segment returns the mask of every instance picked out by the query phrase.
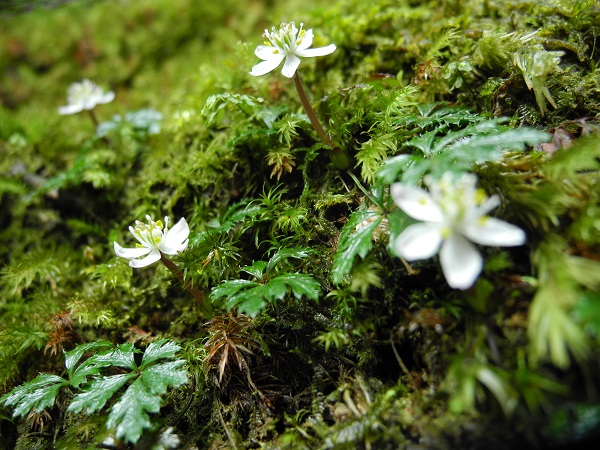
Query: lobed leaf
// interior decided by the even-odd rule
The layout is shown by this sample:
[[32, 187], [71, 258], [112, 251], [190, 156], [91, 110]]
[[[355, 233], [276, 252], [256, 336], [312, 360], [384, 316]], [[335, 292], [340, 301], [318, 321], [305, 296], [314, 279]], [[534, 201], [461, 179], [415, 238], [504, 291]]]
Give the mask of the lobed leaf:
[[160, 410], [161, 400], [160, 396], [152, 393], [144, 382], [140, 376], [130, 385], [121, 398], [110, 410], [106, 425], [107, 427], [115, 430], [115, 437], [130, 443], [136, 443], [142, 435], [144, 430], [150, 428], [151, 424], [149, 413], [155, 413]]
[[97, 354], [89, 358], [88, 363], [97, 367], [105, 367], [112, 366], [133, 369], [137, 368], [134, 358], [134, 356], [137, 351], [132, 343], [118, 345], [115, 349]]
[[321, 288], [320, 283], [311, 276], [307, 274], [297, 273], [287, 273], [278, 276], [265, 285], [266, 294], [269, 298], [272, 294], [277, 300], [282, 298], [277, 290], [281, 289], [278, 285], [284, 286], [286, 291], [288, 290], [298, 299], [304, 296], [312, 300], [317, 301], [321, 294]]
[[185, 360], [179, 359], [180, 360], [171, 361], [153, 365], [153, 366], [143, 371], [141, 378], [151, 391], [155, 394], [165, 394], [168, 387], [178, 387], [188, 382], [188, 371], [180, 368], [185, 364]]
[[341, 234], [337, 252], [334, 258], [333, 267], [331, 272], [334, 284], [339, 284], [345, 276], [349, 275], [355, 260], [357, 256], [364, 258], [373, 247], [372, 237], [375, 230], [383, 220], [383, 216], [378, 211], [370, 210], [362, 210], [353, 213], [343, 229]]
[[67, 411], [78, 413], [85, 409], [85, 414], [91, 414], [102, 409], [108, 400], [123, 386], [137, 374], [130, 373], [128, 374], [122, 374], [111, 376], [105, 376], [94, 379], [87, 390], [81, 393], [77, 394], [69, 406]]
[[215, 301], [222, 298], [231, 298], [240, 292], [251, 287], [259, 286], [259, 283], [252, 281], [239, 279], [241, 280], [232, 280], [223, 282], [221, 285], [217, 286], [211, 290], [210, 297], [211, 301]]
[[181, 348], [177, 343], [164, 339], [160, 339], [160, 340], [153, 342], [149, 345], [144, 353], [140, 367], [143, 370], [159, 359], [169, 359], [174, 358], [175, 353], [179, 351]]
[[76, 368], [76, 366], [80, 359], [86, 352], [108, 347], [112, 347], [112, 343], [105, 341], [96, 341], [79, 345], [71, 351], [65, 353], [65, 365], [71, 384], [76, 387], [80, 384], [87, 381], [87, 377], [98, 372], [99, 369], [86, 361]]
[[15, 406], [13, 413], [13, 417], [23, 416], [32, 410], [40, 412], [46, 408], [52, 407], [58, 394], [60, 388], [68, 384], [66, 380], [61, 377], [50, 374], [40, 374], [33, 380], [16, 387], [11, 391], [0, 398], [0, 403], [9, 406]]

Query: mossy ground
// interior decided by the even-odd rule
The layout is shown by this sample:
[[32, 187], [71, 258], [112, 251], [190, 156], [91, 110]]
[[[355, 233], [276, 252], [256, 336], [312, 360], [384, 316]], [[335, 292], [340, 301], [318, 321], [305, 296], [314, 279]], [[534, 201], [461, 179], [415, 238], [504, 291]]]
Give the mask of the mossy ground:
[[[8, 392], [41, 372], [64, 375], [64, 352], [89, 341], [132, 342], [142, 348], [162, 337], [180, 343], [190, 382], [165, 394], [160, 412], [152, 416], [152, 431], [173, 425], [183, 448], [541, 448], [578, 445], [594, 437], [600, 430], [598, 335], [600, 331], [600, 205], [598, 117], [600, 113], [600, 8], [596, 1], [463, 0], [292, 1], [84, 0], [72, 2], [7, 2], [0, 15], [0, 257], [0, 393]], [[512, 249], [482, 248], [486, 268], [474, 288], [464, 292], [448, 288], [436, 258], [405, 266], [387, 246], [405, 223], [389, 197], [389, 183], [402, 179], [417, 184], [423, 174], [454, 168], [478, 174], [480, 187], [503, 198], [495, 214], [527, 231], [527, 245]], [[260, 307], [253, 319], [235, 310], [257, 306], [251, 302], [232, 305], [214, 295], [215, 317], [160, 265], [134, 271], [113, 253], [113, 241], [129, 246], [128, 226], [147, 215], [187, 219], [191, 229], [189, 248], [174, 260], [208, 303], [210, 291], [228, 280], [254, 280], [263, 287], [285, 274], [305, 275], [319, 285], [318, 301], [289, 293]], [[351, 171], [337, 171], [301, 110], [293, 85], [277, 71], [255, 79], [247, 73], [258, 61], [253, 52], [265, 27], [293, 20], [315, 30], [315, 47], [335, 42], [338, 50], [330, 56], [305, 60], [300, 67], [303, 81], [328, 131], [353, 160]], [[14, 420], [10, 408], [0, 411], [0, 448], [96, 448], [112, 431], [105, 428], [106, 414], [67, 413], [72, 394], [63, 392], [52, 408]], [[59, 116], [69, 84], [85, 78], [116, 91], [115, 101], [95, 109], [101, 122], [115, 121], [102, 139], [86, 114]], [[436, 141], [479, 124], [494, 124], [485, 136], [504, 136], [495, 147], [510, 150], [497, 159], [486, 146], [470, 154], [426, 152]], [[550, 141], [518, 149], [504, 132], [525, 127], [549, 132]], [[162, 113], [162, 121], [127, 122], [126, 113], [149, 108]], [[396, 159], [410, 154], [411, 167]], [[150, 132], [149, 124], [160, 125], [160, 133]]]

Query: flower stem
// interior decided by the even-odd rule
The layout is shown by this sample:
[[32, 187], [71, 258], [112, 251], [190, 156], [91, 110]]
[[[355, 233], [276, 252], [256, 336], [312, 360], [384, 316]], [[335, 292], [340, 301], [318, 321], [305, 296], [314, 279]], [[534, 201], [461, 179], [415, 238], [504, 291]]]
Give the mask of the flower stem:
[[211, 318], [213, 315], [213, 309], [211, 303], [204, 300], [204, 292], [192, 285], [192, 283], [184, 280], [182, 269], [177, 266], [174, 262], [168, 259], [161, 253], [161, 262], [169, 269], [182, 285], [195, 299], [199, 304], [202, 314], [207, 318]]
[[97, 118], [92, 108], [87, 110], [88, 112], [90, 117], [96, 128], [99, 126], [99, 123]]
[[[87, 110], [91, 119], [94, 124], [96, 130], [98, 129], [99, 123], [99, 122], [95, 113], [93, 109], [88, 109], [90, 110]], [[110, 145], [110, 140], [105, 136], [104, 135], [101, 139], [106, 145]]]
[[349, 167], [350, 162], [348, 157], [343, 150], [336, 146], [334, 144], [329, 134], [324, 129], [319, 120], [315, 111], [311, 105], [299, 75], [298, 71], [296, 71], [292, 78], [300, 100], [303, 107], [314, 129], [322, 141], [332, 149], [330, 155], [332, 161], [337, 168], [341, 170], [345, 170]]

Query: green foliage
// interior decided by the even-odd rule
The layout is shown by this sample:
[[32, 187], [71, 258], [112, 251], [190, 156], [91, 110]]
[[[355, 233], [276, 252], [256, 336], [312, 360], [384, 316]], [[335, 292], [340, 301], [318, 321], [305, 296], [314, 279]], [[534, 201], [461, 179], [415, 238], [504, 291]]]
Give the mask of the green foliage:
[[227, 281], [212, 289], [210, 297], [213, 302], [221, 304], [229, 311], [235, 308], [241, 313], [254, 317], [270, 304], [275, 304], [276, 300], [281, 300], [291, 293], [297, 299], [304, 297], [317, 301], [321, 294], [320, 284], [311, 275], [300, 273], [281, 273], [281, 265], [286, 265], [289, 258], [300, 259], [308, 257], [311, 252], [307, 249], [300, 247], [287, 248], [283, 247], [275, 252], [269, 261], [256, 261], [250, 266], [246, 266], [240, 269], [251, 276], [253, 280], [240, 279]]
[[58, 376], [49, 374], [41, 374], [33, 380], [12, 390], [11, 392], [0, 397], [0, 401], [7, 406], [15, 406], [13, 413], [13, 417], [23, 416], [31, 410], [40, 412], [46, 408], [52, 407], [58, 394], [59, 389], [67, 384], [67, 381]]
[[451, 394], [449, 407], [453, 412], [474, 411], [476, 403], [484, 398], [483, 387], [490, 391], [501, 407], [504, 414], [511, 415], [517, 406], [516, 394], [507, 379], [507, 374], [500, 369], [492, 367], [473, 358], [465, 357], [457, 357], [448, 370], [447, 380]]
[[533, 49], [528, 49], [524, 52], [519, 52], [514, 55], [515, 63], [521, 70], [528, 88], [534, 91], [536, 101], [542, 116], [547, 113], [546, 100], [556, 109], [557, 105], [552, 96], [547, 86], [547, 79], [548, 75], [559, 70], [560, 57], [565, 53], [561, 51], [546, 51], [540, 47]]
[[338, 284], [342, 282], [344, 278], [350, 274], [356, 257], [360, 257], [364, 259], [373, 247], [373, 234], [377, 228], [384, 219], [379, 211], [367, 209], [354, 212], [344, 227], [340, 236], [340, 243], [334, 260], [334, 264], [332, 270], [332, 279], [334, 283]]
[[[0, 403], [13, 407], [13, 417], [23, 416], [32, 411], [39, 413], [45, 409], [53, 407], [62, 387], [78, 391], [70, 402], [67, 410], [73, 413], [93, 414], [103, 409], [109, 400], [128, 383], [130, 384], [120, 398], [110, 407], [106, 425], [109, 429], [114, 429], [116, 438], [135, 444], [140, 438], [145, 430], [152, 427], [152, 422], [148, 413], [158, 413], [162, 402], [160, 396], [166, 394], [168, 387], [178, 387], [188, 382], [187, 370], [182, 367], [185, 361], [174, 357], [181, 347], [173, 342], [162, 339], [149, 344], [142, 356], [142, 362], [138, 367], [134, 357], [137, 351], [132, 344], [124, 344], [114, 347], [108, 342], [100, 341], [83, 344], [65, 354], [65, 366], [67, 370], [68, 379], [49, 374], [40, 374], [33, 380], [15, 388], [0, 398]], [[128, 369], [130, 373], [110, 374], [108, 368]], [[95, 353], [82, 362], [81, 357], [90, 352]]]
[[138, 140], [143, 140], [147, 138], [151, 135], [160, 133], [161, 128], [160, 123], [163, 117], [161, 113], [150, 108], [132, 112], [126, 113], [123, 118], [119, 115], [115, 115], [111, 120], [101, 123], [98, 127], [96, 133], [98, 137], [104, 137], [110, 134], [117, 134], [121, 136], [131, 136], [131, 138]]
[[508, 119], [492, 119], [472, 124], [460, 130], [445, 132], [445, 126], [424, 133], [407, 142], [405, 146], [417, 148], [419, 152], [397, 156], [387, 161], [379, 175], [388, 183], [396, 181], [399, 177], [405, 183], [417, 184], [424, 174], [429, 173], [435, 178], [439, 178], [446, 170], [461, 171], [471, 171], [478, 165], [502, 159], [506, 151], [524, 150], [527, 145], [533, 145], [548, 141], [550, 137], [547, 133], [528, 128], [514, 129], [508, 126], [502, 125]]
[[258, 108], [264, 100], [260, 98], [255, 98], [247, 95], [243, 95], [227, 93], [213, 95], [208, 98], [201, 113], [206, 119], [207, 124], [212, 124], [221, 125], [226, 111], [233, 109], [242, 113], [242, 117], [246, 117], [248, 120], [257, 119], [259, 112], [263, 110]]
[[[597, 64], [599, 13], [597, 1], [436, 1], [350, 0], [327, 2], [288, 0], [213, 3], [188, 0], [48, 2], [45, 9], [35, 9], [40, 2], [4, 2], [0, 16], [0, 72], [6, 75], [0, 88], [0, 384], [5, 393], [0, 448], [89, 448], [111, 436], [117, 446], [166, 447], [170, 431], [159, 433], [166, 422], [181, 434], [181, 447], [346, 448], [399, 448], [418, 442], [445, 449], [469, 443], [551, 447], [566, 440], [560, 433], [543, 432], [548, 442], [533, 441], [531, 429], [543, 429], [548, 419], [577, 437], [597, 424], [594, 407], [579, 407], [597, 386], [600, 215], [599, 158], [600, 71]], [[484, 274], [470, 292], [449, 289], [435, 263], [404, 264], [393, 254], [393, 241], [412, 219], [393, 205], [388, 185], [400, 180], [418, 185], [426, 173], [435, 177], [447, 170], [476, 172], [482, 189], [502, 199], [492, 213], [526, 230], [527, 244], [502, 251], [483, 247]], [[263, 29], [291, 19], [314, 30], [314, 47], [335, 43], [338, 49], [328, 57], [303, 59], [299, 72], [327, 133], [353, 160], [355, 173], [338, 171], [301, 110], [292, 82], [276, 70], [262, 77], [249, 76]], [[122, 242], [129, 226], [146, 215], [187, 218], [191, 231], [188, 248], [174, 259], [199, 296], [192, 298], [161, 264], [135, 271], [113, 253], [112, 241]], [[85, 77], [116, 93], [115, 101], [97, 108], [98, 128], [86, 113], [58, 116], [69, 84]], [[203, 295], [229, 312], [204, 323], [197, 300]], [[193, 395], [180, 388], [189, 379], [182, 358], [189, 362]], [[560, 404], [572, 405], [564, 417], [554, 412]], [[175, 339], [187, 350], [179, 359]]]
[[554, 365], [565, 368], [569, 366], [571, 355], [580, 362], [586, 358], [590, 350], [588, 339], [583, 329], [577, 325], [570, 312], [582, 296], [581, 284], [597, 289], [600, 285], [600, 263], [590, 260], [567, 255], [564, 242], [557, 235], [548, 235], [539, 246], [534, 256], [537, 267], [540, 286], [532, 301], [528, 327], [532, 356], [537, 359], [549, 357]]

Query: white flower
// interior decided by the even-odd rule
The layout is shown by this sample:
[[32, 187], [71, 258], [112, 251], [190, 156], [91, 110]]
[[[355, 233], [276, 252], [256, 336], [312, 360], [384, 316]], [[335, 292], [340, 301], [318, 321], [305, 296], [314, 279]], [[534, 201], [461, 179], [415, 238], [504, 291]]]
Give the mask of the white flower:
[[59, 108], [59, 114], [65, 115], [77, 113], [83, 110], [91, 110], [98, 104], [103, 104], [111, 102], [115, 96], [114, 92], [110, 91], [105, 93], [103, 91], [99, 86], [87, 79], [85, 79], [80, 82], [71, 84], [68, 91], [68, 105]]
[[282, 23], [278, 31], [273, 27], [271, 32], [265, 29], [264, 37], [268, 39], [264, 45], [259, 45], [255, 51], [255, 55], [264, 61], [254, 66], [250, 74], [254, 76], [260, 76], [272, 71], [285, 59], [282, 74], [289, 78], [293, 77], [300, 63], [300, 57], [312, 57], [328, 55], [334, 52], [336, 48], [335, 44], [331, 44], [325, 47], [309, 49], [313, 41], [313, 34], [312, 29], [304, 31], [302, 23], [299, 30], [292, 21], [291, 23]]
[[440, 260], [443, 272], [449, 285], [454, 288], [467, 289], [473, 285], [483, 267], [483, 258], [473, 243], [490, 246], [517, 246], [525, 243], [525, 233], [520, 228], [498, 219], [485, 215], [500, 204], [498, 196], [487, 197], [483, 191], [476, 188], [477, 177], [472, 174], [464, 174], [456, 180], [448, 171], [438, 183], [429, 177], [424, 177], [430, 192], [408, 185], [397, 183], [391, 186], [391, 194], [396, 204], [408, 215], [424, 222], [408, 226], [398, 237], [393, 246], [398, 255], [409, 261], [430, 258], [440, 250]]
[[190, 231], [189, 227], [185, 219], [183, 218], [169, 230], [170, 218], [164, 217], [164, 224], [159, 220], [155, 222], [150, 216], [146, 216], [148, 224], [136, 220], [135, 227], [129, 227], [130, 231], [139, 243], [136, 248], [124, 248], [114, 241], [114, 248], [116, 255], [130, 260], [129, 265], [135, 268], [139, 268], [147, 266], [157, 261], [161, 258], [161, 254], [174, 255], [185, 250], [188, 244], [188, 238]]
[[159, 441], [151, 450], [162, 450], [175, 449], [180, 445], [180, 440], [177, 434], [173, 433], [174, 428], [169, 426], [161, 435]]

